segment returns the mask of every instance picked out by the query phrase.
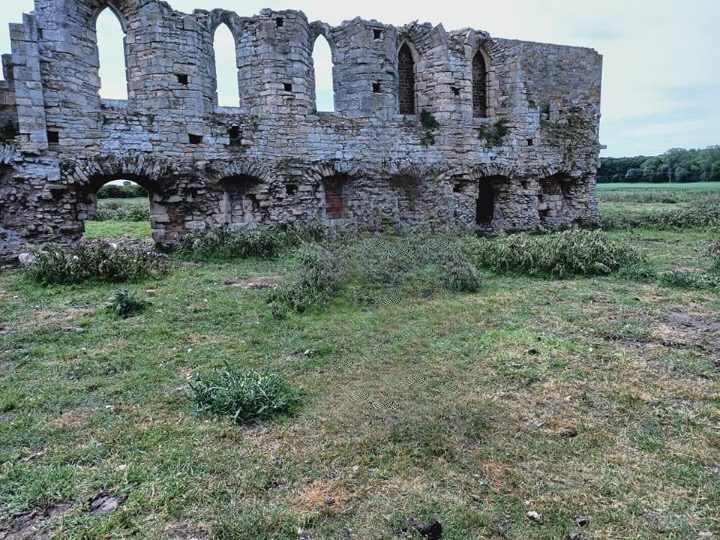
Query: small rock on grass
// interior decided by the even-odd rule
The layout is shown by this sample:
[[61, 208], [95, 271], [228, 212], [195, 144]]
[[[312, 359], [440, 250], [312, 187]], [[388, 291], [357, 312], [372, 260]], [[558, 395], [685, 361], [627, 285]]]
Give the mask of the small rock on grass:
[[586, 527], [588, 526], [590, 522], [590, 518], [587, 516], [583, 515], [579, 515], [575, 517], [576, 523], [576, 524], [581, 527]]
[[127, 500], [129, 494], [123, 493], [113, 495], [103, 490], [101, 493], [90, 501], [90, 513], [95, 515], [104, 513], [115, 510]]
[[536, 511], [532, 510], [527, 512], [526, 516], [532, 521], [538, 524], [543, 524], [544, 522], [544, 518], [542, 514]]
[[408, 522], [422, 535], [430, 540], [439, 540], [442, 536], [443, 532], [441, 524], [436, 520], [434, 519], [428, 523], [420, 521], [417, 518], [411, 517]]

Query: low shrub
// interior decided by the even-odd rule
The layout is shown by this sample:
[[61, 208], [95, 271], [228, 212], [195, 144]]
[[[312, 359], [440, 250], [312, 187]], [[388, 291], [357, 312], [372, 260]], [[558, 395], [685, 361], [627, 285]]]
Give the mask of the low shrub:
[[662, 286], [688, 289], [708, 289], [715, 288], [720, 286], [720, 278], [714, 275], [676, 270], [675, 271], [665, 272], [659, 276], [659, 282]]
[[473, 247], [475, 264], [480, 267], [499, 272], [523, 273], [530, 275], [548, 275], [559, 278], [575, 275], [600, 275], [609, 274], [618, 270], [622, 267], [638, 263], [642, 260], [641, 255], [630, 246], [622, 242], [609, 239], [603, 231], [598, 230], [594, 231], [573, 229], [561, 232], [541, 235], [524, 233], [503, 236], [491, 239], [485, 238], [476, 239]]
[[339, 273], [339, 264], [334, 254], [328, 250], [318, 245], [306, 245], [298, 252], [299, 266], [297, 274], [292, 280], [272, 293], [268, 301], [275, 317], [281, 317], [285, 311], [302, 312], [313, 306], [324, 305], [332, 299], [340, 288]]
[[708, 248], [708, 255], [711, 259], [713, 265], [712, 267], [712, 271], [720, 273], [720, 241], [713, 244]]
[[470, 293], [478, 291], [481, 283], [479, 274], [475, 267], [470, 261], [468, 256], [459, 246], [451, 244], [443, 255], [441, 264], [442, 274], [442, 284], [445, 289], [455, 292], [465, 292]]
[[133, 245], [115, 245], [100, 241], [83, 242], [73, 245], [47, 245], [33, 253], [34, 261], [25, 268], [26, 275], [31, 279], [43, 285], [54, 284], [73, 284], [91, 281], [125, 282], [160, 277], [167, 274], [170, 268], [170, 261], [165, 255], [157, 253], [143, 246]]
[[126, 289], [118, 289], [110, 298], [106, 304], [106, 308], [118, 316], [124, 318], [137, 314], [145, 310], [152, 302], [147, 299], [142, 297], [132, 290]]
[[643, 262], [634, 264], [620, 268], [618, 272], [618, 276], [626, 279], [645, 282], [650, 282], [656, 280], [657, 276], [657, 270], [649, 264]]
[[150, 218], [148, 201], [146, 197], [142, 199], [129, 199], [117, 200], [99, 201], [97, 211], [93, 217], [93, 221], [146, 221]]
[[302, 401], [302, 392], [292, 387], [281, 375], [266, 370], [262, 371], [252, 370], [242, 371], [227, 364], [224, 370], [195, 376], [190, 385], [191, 394], [199, 413], [211, 414], [221, 416], [230, 415], [234, 424], [245, 424], [268, 419], [280, 414], [292, 414]]
[[480, 279], [476, 269], [464, 248], [461, 239], [455, 235], [433, 235], [417, 232], [406, 236], [396, 237], [383, 236], [348, 245], [340, 255], [345, 264], [345, 280], [365, 288], [396, 288], [409, 286], [428, 291], [439, 289], [461, 292], [474, 292], [479, 289]]
[[179, 252], [181, 256], [193, 259], [231, 259], [253, 257], [276, 257], [286, 246], [289, 240], [287, 232], [279, 230], [256, 230], [222, 227], [224, 228], [210, 228], [194, 231], [182, 237], [180, 241]]

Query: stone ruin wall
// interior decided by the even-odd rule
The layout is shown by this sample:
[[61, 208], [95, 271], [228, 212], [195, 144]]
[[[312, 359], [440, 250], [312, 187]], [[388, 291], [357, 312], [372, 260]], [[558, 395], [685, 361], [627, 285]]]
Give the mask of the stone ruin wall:
[[[153, 238], [159, 242], [171, 242], [189, 230], [211, 226], [267, 226], [321, 219], [334, 226], [375, 229], [390, 225], [402, 229], [459, 226], [497, 231], [564, 227], [580, 222], [600, 222], [594, 194], [599, 151], [601, 56], [590, 49], [491, 38], [486, 32], [469, 29], [448, 32], [441, 26], [413, 23], [399, 28], [357, 18], [335, 27], [308, 20], [302, 12], [265, 10], [252, 18], [221, 10], [180, 13], [159, 0], [35, 0], [35, 11], [11, 27], [12, 54], [2, 56], [5, 82], [0, 82], [0, 130], [6, 135], [0, 145], [0, 251], [12, 252], [14, 243], [79, 239], [96, 208], [98, 188], [113, 179], [131, 179], [149, 191]], [[101, 100], [95, 20], [107, 6], [116, 13], [125, 32], [128, 101]], [[218, 108], [213, 43], [216, 28], [226, 23], [236, 40], [239, 106]], [[319, 36], [328, 40], [332, 54], [336, 112], [315, 112], [313, 46]], [[414, 114], [399, 114], [399, 52], [405, 43], [413, 55]], [[422, 124], [423, 109], [440, 124], [436, 128]], [[473, 58], [485, 71], [473, 79]], [[481, 108], [472, 93], [484, 93]]]

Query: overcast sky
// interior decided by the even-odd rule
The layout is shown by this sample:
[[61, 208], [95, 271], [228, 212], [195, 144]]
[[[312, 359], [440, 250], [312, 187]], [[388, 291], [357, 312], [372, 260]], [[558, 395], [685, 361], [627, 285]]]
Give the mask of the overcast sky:
[[[262, 8], [303, 10], [311, 21], [319, 19], [334, 25], [357, 16], [399, 26], [414, 20], [442, 25], [448, 30], [470, 27], [487, 31], [497, 37], [592, 47], [604, 56], [601, 140], [607, 147], [603, 156], [656, 155], [672, 147], [703, 148], [720, 142], [720, 0], [494, 0], [451, 0], [418, 3], [365, 0], [361, 2], [330, 2], [322, 0], [170, 0], [170, 4], [177, 10], [189, 12], [196, 8], [208, 9], [219, 8], [231, 9], [243, 16], [255, 15]], [[121, 62], [112, 43], [114, 22], [107, 16], [99, 25], [102, 74], [105, 94], [122, 92], [124, 82], [113, 83], [112, 70], [122, 72]], [[33, 10], [33, 0], [0, 0], [0, 50], [9, 52], [8, 22], [21, 22], [21, 13]], [[232, 77], [230, 73], [230, 83], [221, 84], [222, 99], [232, 99]], [[330, 92], [320, 88], [326, 106]], [[222, 41], [221, 32], [215, 38]]]

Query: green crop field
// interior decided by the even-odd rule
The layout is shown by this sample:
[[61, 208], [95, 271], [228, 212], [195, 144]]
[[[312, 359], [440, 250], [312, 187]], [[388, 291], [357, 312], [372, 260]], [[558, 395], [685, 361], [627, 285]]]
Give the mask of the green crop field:
[[720, 191], [720, 182], [692, 182], [688, 183], [597, 183], [597, 189], [598, 193], [622, 191], [636, 192], [641, 191], [658, 191], [681, 192], [687, 192]]
[[[241, 237], [242, 246], [278, 256], [228, 259], [171, 254], [167, 276], [126, 283], [102, 281], [40, 285], [36, 279], [60, 280], [52, 262], [34, 272], [10, 268], [0, 271], [0, 537], [210, 539], [423, 539], [416, 522], [440, 522], [444, 539], [713, 539], [720, 530], [720, 230], [715, 224], [716, 194], [704, 193], [603, 200], [602, 188], [599, 199], [612, 218], [606, 233], [562, 233], [480, 239], [468, 236], [387, 235], [321, 240], [322, 248], [303, 246], [302, 239]], [[233, 424], [233, 414], [199, 412], [198, 387], [205, 376], [235, 372], [236, 398], [277, 403], [277, 398], [248, 385], [250, 369], [282, 377], [300, 399], [288, 412], [250, 423]], [[149, 238], [148, 226], [111, 221], [88, 223], [88, 236]], [[202, 388], [222, 400], [230, 396], [218, 381]], [[118, 315], [122, 306], [138, 308], [125, 318]]]

